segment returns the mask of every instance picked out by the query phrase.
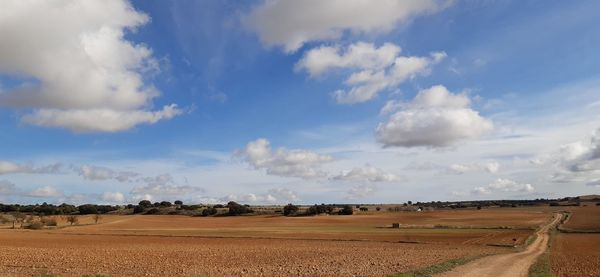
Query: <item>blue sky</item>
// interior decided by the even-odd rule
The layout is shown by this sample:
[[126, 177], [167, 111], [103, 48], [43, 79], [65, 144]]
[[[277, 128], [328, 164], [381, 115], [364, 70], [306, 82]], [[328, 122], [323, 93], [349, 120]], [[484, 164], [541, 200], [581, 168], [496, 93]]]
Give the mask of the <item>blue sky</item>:
[[85, 202], [120, 204], [145, 199], [213, 203], [234, 200], [250, 204], [344, 202], [380, 202], [553, 197], [598, 193], [600, 186], [600, 58], [596, 49], [600, 42], [598, 4], [595, 0], [567, 4], [557, 1], [430, 1], [391, 1], [365, 4], [361, 1], [143, 1], [23, 3], [9, 1], [0, 16], [0, 35], [5, 38], [0, 46], [0, 202]]

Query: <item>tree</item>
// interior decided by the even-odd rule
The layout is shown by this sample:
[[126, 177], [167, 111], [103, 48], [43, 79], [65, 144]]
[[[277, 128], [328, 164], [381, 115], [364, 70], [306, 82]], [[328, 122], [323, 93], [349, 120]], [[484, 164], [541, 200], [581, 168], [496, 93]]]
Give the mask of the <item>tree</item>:
[[79, 214], [85, 215], [88, 214], [96, 214], [99, 212], [98, 209], [97, 205], [91, 204], [86, 204], [78, 206]]
[[231, 215], [240, 215], [250, 213], [254, 212], [245, 205], [241, 205], [236, 202], [232, 201], [231, 201], [227, 204], [228, 210], [229, 208], [228, 214]]
[[160, 206], [163, 207], [171, 207], [172, 205], [170, 202], [166, 201], [162, 201], [161, 203], [160, 201]]
[[144, 206], [140, 205], [138, 205], [134, 207], [133, 212], [135, 214], [143, 213], [145, 210]]
[[212, 207], [209, 207], [205, 209], [202, 212], [202, 216], [206, 216], [218, 214], [216, 213], [218, 212], [216, 208]]
[[283, 209], [283, 213], [286, 217], [287, 216], [293, 215], [297, 213], [299, 209], [298, 206], [296, 206], [290, 203], [291, 204], [286, 205]]
[[351, 215], [353, 214], [353, 210], [351, 206], [350, 205], [346, 205], [337, 213], [340, 215]]
[[139, 202], [138, 205], [144, 208], [148, 208], [152, 206], [152, 203], [148, 200], [143, 200]]
[[95, 214], [93, 215], [93, 219], [95, 223], [96, 224], [97, 224], [101, 218], [102, 218], [100, 214]]
[[70, 224], [70, 225], [77, 224], [78, 224], [79, 220], [77, 215], [68, 215], [66, 218], [67, 222], [71, 223]]
[[177, 200], [173, 202], [175, 203], [174, 204], [179, 206], [183, 205], [183, 202], [181, 200]]

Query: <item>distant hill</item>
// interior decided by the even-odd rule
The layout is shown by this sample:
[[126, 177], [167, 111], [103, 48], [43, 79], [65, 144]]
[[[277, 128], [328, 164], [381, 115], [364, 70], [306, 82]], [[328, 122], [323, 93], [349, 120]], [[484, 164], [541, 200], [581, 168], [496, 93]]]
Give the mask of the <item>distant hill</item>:
[[600, 195], [584, 195], [582, 196], [578, 196], [579, 200], [584, 201], [592, 201], [597, 200], [595, 201], [600, 201]]

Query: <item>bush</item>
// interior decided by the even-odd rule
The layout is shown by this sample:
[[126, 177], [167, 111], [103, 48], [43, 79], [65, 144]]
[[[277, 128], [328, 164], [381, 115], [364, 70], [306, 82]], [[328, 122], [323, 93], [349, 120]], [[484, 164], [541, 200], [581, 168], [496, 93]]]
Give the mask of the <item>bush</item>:
[[139, 202], [138, 205], [143, 207], [144, 208], [148, 208], [152, 206], [152, 203], [148, 200], [143, 200]]
[[218, 210], [216, 208], [212, 207], [209, 207], [203, 210], [202, 211], [201, 215], [204, 216], [214, 215], [218, 213]]
[[78, 224], [78, 217], [75, 215], [70, 215], [66, 217], [67, 222], [71, 223], [70, 224], [70, 225], [77, 224]]
[[376, 211], [380, 211], [381, 209], [381, 207], [376, 207]]
[[296, 206], [290, 203], [291, 204], [286, 205], [283, 209], [283, 214], [286, 216], [295, 215], [298, 211], [299, 210], [298, 206]]
[[46, 226], [57, 226], [57, 221], [53, 218], [42, 218], [41, 220], [41, 224], [42, 223]]
[[241, 205], [233, 201], [231, 201], [227, 204], [228, 210], [228, 214], [233, 216], [251, 213], [254, 211], [249, 208], [249, 207], [245, 205]]
[[306, 215], [315, 215], [325, 213], [332, 214], [335, 208], [334, 206], [330, 205], [321, 204], [319, 205], [314, 205], [308, 208], [306, 212]]
[[351, 215], [353, 214], [353, 210], [351, 206], [347, 205], [346, 205], [337, 213], [340, 215]]
[[147, 210], [145, 214], [148, 215], [159, 214], [160, 212], [161, 211], [157, 208], [151, 208], [153, 209], [149, 209], [148, 212]]
[[133, 212], [135, 214], [143, 213], [145, 210], [144, 206], [138, 205], [139, 206], [135, 206]]
[[30, 229], [39, 230], [44, 228], [44, 223], [43, 223], [39, 221], [35, 221], [26, 226], [25, 228]]

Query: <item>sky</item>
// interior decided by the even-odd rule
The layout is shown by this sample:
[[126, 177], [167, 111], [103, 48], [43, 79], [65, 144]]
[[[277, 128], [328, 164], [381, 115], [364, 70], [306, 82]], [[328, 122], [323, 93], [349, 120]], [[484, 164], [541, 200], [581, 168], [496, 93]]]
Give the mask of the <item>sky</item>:
[[532, 0], [518, 1], [425, 0], [383, 1], [344, 0], [194, 1], [38, 1], [4, 0], [0, 12], [0, 203], [85, 203], [126, 204], [142, 200], [196, 203], [219, 203], [234, 201], [250, 204], [323, 203], [395, 203], [429, 201], [554, 198], [600, 193], [600, 31], [600, 2], [591, 0], [573, 2]]

